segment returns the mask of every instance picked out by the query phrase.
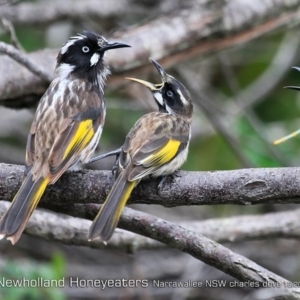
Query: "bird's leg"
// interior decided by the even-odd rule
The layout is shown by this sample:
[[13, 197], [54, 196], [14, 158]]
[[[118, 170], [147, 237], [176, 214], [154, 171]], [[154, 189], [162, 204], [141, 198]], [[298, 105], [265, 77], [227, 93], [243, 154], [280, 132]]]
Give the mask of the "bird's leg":
[[90, 164], [96, 161], [101, 160], [107, 157], [112, 156], [117, 156], [117, 160], [116, 161], [118, 160], [118, 156], [119, 156], [122, 150], [122, 147], [121, 147], [117, 149], [101, 155], [95, 157], [90, 159], [86, 164]]
[[161, 177], [160, 183], [158, 185], [158, 190], [161, 190], [166, 183], [169, 187], [170, 187], [173, 182], [174, 184], [174, 182], [177, 177], [181, 177], [180, 172], [180, 170], [178, 170], [174, 171], [172, 174], [166, 175]]
[[117, 156], [116, 154], [116, 160], [112, 168], [112, 175], [113, 175], [115, 180], [117, 179], [119, 172], [119, 158], [120, 152]]

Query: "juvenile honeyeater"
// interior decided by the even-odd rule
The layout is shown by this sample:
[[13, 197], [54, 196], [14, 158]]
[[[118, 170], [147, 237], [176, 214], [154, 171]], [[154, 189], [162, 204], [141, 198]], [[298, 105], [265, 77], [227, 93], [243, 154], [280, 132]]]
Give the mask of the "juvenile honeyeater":
[[26, 168], [24, 180], [10, 207], [0, 220], [0, 238], [5, 237], [14, 244], [18, 241], [30, 217], [37, 205], [47, 186], [55, 183], [66, 170], [79, 164], [88, 162], [99, 141], [105, 120], [106, 110], [104, 98], [104, 88], [106, 79], [110, 72], [104, 60], [104, 56], [107, 50], [125, 47], [129, 47], [129, 45], [117, 42], [111, 43], [100, 35], [87, 31], [70, 38], [62, 47], [58, 53], [54, 79], [39, 102], [28, 136], [26, 151]]
[[167, 73], [156, 61], [152, 60], [162, 79], [162, 84], [154, 84], [138, 79], [128, 78], [144, 85], [149, 88], [153, 96], [159, 107], [159, 112], [148, 113], [139, 119], [127, 135], [124, 143], [120, 150], [117, 169], [117, 177], [109, 194], [92, 224], [89, 233], [89, 239], [92, 240], [98, 237], [104, 242], [108, 241], [111, 237], [118, 223], [122, 211], [135, 186], [144, 178], [150, 176], [154, 177], [165, 176], [172, 174], [180, 168], [187, 158], [189, 144], [191, 136], [191, 127], [193, 107], [189, 93], [182, 83]]

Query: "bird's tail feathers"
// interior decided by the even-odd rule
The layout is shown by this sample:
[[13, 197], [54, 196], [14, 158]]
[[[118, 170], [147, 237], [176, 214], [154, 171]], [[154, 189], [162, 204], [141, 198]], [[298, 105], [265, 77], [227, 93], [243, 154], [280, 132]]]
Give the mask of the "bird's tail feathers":
[[17, 242], [26, 226], [29, 219], [37, 205], [47, 186], [49, 182], [48, 178], [40, 178], [36, 181], [33, 181], [33, 177], [31, 172], [29, 172], [21, 186], [18, 192], [14, 198], [11, 205], [7, 211], [2, 217], [0, 221], [0, 238], [6, 237], [14, 244]]
[[117, 226], [120, 216], [125, 205], [127, 201], [130, 196], [132, 191], [136, 184], [136, 181], [131, 182], [127, 180], [127, 173], [125, 169], [118, 177], [113, 186], [105, 202], [102, 206], [99, 212], [93, 222], [90, 228], [89, 233], [89, 240], [92, 240], [98, 237], [104, 242], [108, 241], [111, 237], [114, 231]]

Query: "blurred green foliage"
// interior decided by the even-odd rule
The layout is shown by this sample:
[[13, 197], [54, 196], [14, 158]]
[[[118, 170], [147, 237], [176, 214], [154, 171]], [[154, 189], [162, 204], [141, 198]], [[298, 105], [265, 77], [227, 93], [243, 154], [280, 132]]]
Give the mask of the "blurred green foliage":
[[[43, 299], [56, 300], [64, 300], [66, 299], [62, 291], [57, 282], [62, 281], [65, 275], [65, 259], [62, 254], [57, 253], [53, 255], [52, 261], [45, 263], [32, 262], [21, 264], [20, 261], [16, 262], [12, 260], [10, 261], [6, 261], [4, 266], [0, 272], [0, 284], [2, 283], [0, 290], [0, 300], [39, 300]], [[46, 286], [39, 286], [35, 287], [35, 285], [39, 285], [39, 282], [44, 282]], [[47, 280], [52, 280], [53, 284], [47, 285]], [[10, 283], [14, 281], [14, 285]], [[10, 284], [6, 284], [7, 281]]]
[[[24, 49], [29, 52], [44, 48], [46, 47], [45, 32], [44, 28], [40, 27], [37, 27], [28, 26], [24, 27], [16, 27], [16, 31], [19, 41]], [[10, 38], [8, 34], [6, 33], [5, 33], [0, 36], [0, 40], [4, 41], [8, 43], [10, 42]]]

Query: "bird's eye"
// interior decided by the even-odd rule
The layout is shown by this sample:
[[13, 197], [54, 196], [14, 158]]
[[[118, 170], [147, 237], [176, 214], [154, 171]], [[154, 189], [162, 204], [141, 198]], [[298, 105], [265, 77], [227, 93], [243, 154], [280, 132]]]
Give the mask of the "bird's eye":
[[169, 89], [166, 93], [167, 97], [173, 98], [172, 97], [174, 96], [174, 93], [170, 90]]
[[83, 46], [82, 50], [84, 53], [88, 53], [90, 50], [88, 46]]

